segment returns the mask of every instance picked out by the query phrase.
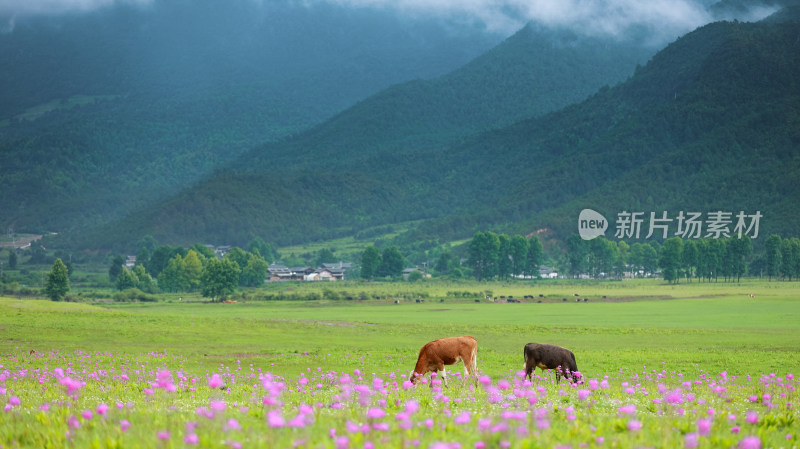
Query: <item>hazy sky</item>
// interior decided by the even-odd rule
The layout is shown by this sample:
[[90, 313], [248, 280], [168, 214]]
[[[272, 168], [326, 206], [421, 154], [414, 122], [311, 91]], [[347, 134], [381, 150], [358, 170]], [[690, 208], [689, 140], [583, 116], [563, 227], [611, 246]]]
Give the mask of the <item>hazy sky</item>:
[[53, 14], [66, 12], [85, 11], [89, 11], [116, 3], [141, 4], [151, 3], [151, 0], [0, 0], [0, 14], [7, 15], [26, 14]]
[[[623, 36], [632, 31], [649, 35], [652, 40], [672, 39], [712, 20], [706, 11], [706, 5], [715, 0], [480, 0], [228, 0], [262, 3], [274, 1], [286, 1], [307, 7], [323, 2], [350, 7], [387, 9], [411, 16], [433, 16], [456, 21], [482, 24], [489, 30], [506, 34], [511, 34], [529, 21], [543, 25], [568, 28], [585, 34]], [[147, 4], [154, 0], [0, 0], [0, 16], [8, 16], [48, 13], [52, 14], [70, 11], [88, 11], [116, 3]], [[771, 11], [762, 11], [762, 16]]]

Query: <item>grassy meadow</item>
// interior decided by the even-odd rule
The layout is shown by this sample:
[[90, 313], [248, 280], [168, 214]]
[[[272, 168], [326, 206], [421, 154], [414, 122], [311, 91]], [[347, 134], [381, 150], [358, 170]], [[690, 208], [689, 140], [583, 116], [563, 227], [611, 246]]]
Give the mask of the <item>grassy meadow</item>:
[[[646, 280], [619, 282], [402, 283], [285, 284], [269, 286], [302, 297], [323, 288], [336, 290], [342, 297], [377, 296], [381, 299], [266, 301], [242, 300], [225, 305], [188, 297], [151, 303], [117, 303], [100, 299], [84, 303], [56, 303], [40, 300], [0, 298], [0, 407], [0, 447], [61, 447], [66, 443], [84, 447], [222, 447], [476, 447], [662, 447], [666, 433], [678, 447], [754, 447], [756, 437], [760, 447], [796, 447], [799, 423], [795, 376], [800, 370], [800, 289], [796, 283], [746, 280], [740, 284], [696, 283], [673, 285]], [[418, 350], [426, 342], [440, 337], [469, 334], [478, 338], [478, 385], [456, 381], [444, 389], [435, 378], [425, 387], [404, 384], [415, 362]], [[558, 344], [572, 349], [587, 384], [556, 383], [552, 372], [539, 373], [532, 383], [520, 378], [523, 345], [532, 341]], [[519, 304], [486, 301], [487, 292], [494, 296], [534, 297]]]

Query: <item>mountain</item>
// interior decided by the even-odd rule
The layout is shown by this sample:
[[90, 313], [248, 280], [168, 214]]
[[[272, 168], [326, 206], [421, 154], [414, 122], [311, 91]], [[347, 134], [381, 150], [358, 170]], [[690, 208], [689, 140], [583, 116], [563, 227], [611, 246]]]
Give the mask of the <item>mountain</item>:
[[[417, 124], [399, 123], [404, 132], [391, 134], [393, 121], [373, 121], [381, 111], [393, 111], [387, 117], [406, 117], [412, 123], [414, 111], [430, 112], [410, 101], [405, 114], [393, 114], [403, 96], [391, 94], [410, 85], [391, 88], [303, 134], [244, 155], [235, 167], [111, 227], [93, 234], [96, 242], [122, 242], [125, 236], [152, 235], [160, 241], [182, 242], [211, 241], [239, 244], [256, 235], [280, 244], [353, 234], [369, 226], [420, 220], [402, 239], [414, 240], [464, 238], [477, 229], [491, 228], [527, 233], [546, 228], [561, 238], [575, 231], [576, 214], [587, 206], [609, 215], [626, 210], [659, 211], [697, 210], [762, 211], [761, 233], [800, 234], [792, 213], [800, 204], [800, 82], [795, 75], [800, 63], [800, 27], [790, 14], [781, 21], [772, 19], [757, 23], [721, 22], [706, 25], [678, 39], [657, 54], [627, 80], [613, 87], [604, 87], [584, 101], [550, 113], [458, 139], [447, 136], [448, 129], [479, 129], [483, 119], [448, 125], [446, 113], [431, 116], [440, 126], [427, 127], [428, 116]], [[370, 136], [383, 125], [392, 137], [383, 141]], [[520, 92], [519, 104], [530, 98]], [[492, 79], [484, 79], [487, 92]]]
[[255, 146], [303, 131], [388, 86], [412, 79], [436, 77], [459, 67], [504, 38], [475, 26], [422, 18], [407, 18], [375, 9], [342, 7], [324, 2], [225, 0], [155, 0], [142, 5], [119, 2], [92, 12], [0, 17], [0, 157], [0, 227], [28, 231], [67, 231], [107, 222], [179, 190]]
[[[401, 192], [373, 194], [374, 190], [395, 191], [392, 185], [381, 186], [381, 180], [362, 168], [377, 163], [384, 168], [401, 169], [395, 158], [434, 150], [495, 127], [505, 126], [524, 118], [542, 115], [583, 99], [602, 86], [623, 80], [656, 50], [607, 39], [581, 37], [569, 32], [556, 32], [528, 25], [492, 50], [449, 74], [430, 80], [416, 80], [393, 86], [358, 103], [321, 124], [287, 139], [261, 146], [244, 154], [228, 166], [229, 172], [205, 181], [159, 204], [132, 215], [113, 227], [135, 236], [135, 227], [164, 240], [187, 242], [200, 240], [242, 242], [257, 234], [279, 238], [283, 231], [287, 239], [317, 238], [351, 232], [353, 215], [363, 225], [382, 224], [386, 215], [379, 211]], [[306, 211], [319, 207], [313, 215], [322, 221], [295, 219], [294, 210], [284, 211], [279, 209], [305, 203], [311, 197], [315, 206], [303, 206]], [[344, 207], [340, 202], [345, 192], [358, 200]], [[225, 217], [239, 217], [237, 227], [230, 227]], [[408, 177], [413, 179], [416, 168], [409, 167]], [[356, 191], [359, 183], [370, 192]]]

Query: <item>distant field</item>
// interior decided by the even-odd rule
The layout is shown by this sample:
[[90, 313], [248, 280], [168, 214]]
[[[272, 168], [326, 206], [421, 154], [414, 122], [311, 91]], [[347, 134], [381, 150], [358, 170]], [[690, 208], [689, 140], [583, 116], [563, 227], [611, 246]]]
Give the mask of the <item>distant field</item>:
[[[382, 300], [261, 301], [214, 304], [199, 302], [120, 303], [95, 305], [7, 299], [0, 300], [0, 350], [112, 350], [136, 353], [158, 349], [189, 357], [187, 363], [203, 368], [244, 358], [253, 363], [276, 363], [289, 376], [310, 365], [336, 369], [366, 365], [372, 354], [382, 354], [371, 362], [385, 366], [387, 354], [409, 370], [418, 348], [427, 341], [444, 336], [470, 334], [480, 339], [480, 367], [491, 375], [520, 367], [522, 345], [531, 341], [556, 343], [574, 349], [581, 369], [591, 372], [612, 368], [638, 369], [643, 365], [667, 365], [680, 370], [727, 370], [733, 373], [800, 367], [800, 291], [794, 283], [751, 281], [740, 285], [695, 283], [669, 286], [650, 281], [631, 282], [543, 283], [532, 286], [464, 283], [463, 290], [503, 292], [520, 297], [527, 293], [544, 292], [543, 303], [501, 304], [445, 296], [455, 285], [421, 284], [410, 287], [429, 291], [425, 302]], [[384, 292], [389, 284], [351, 286], [343, 282], [324, 287], [357, 290], [382, 288]], [[357, 362], [343, 358], [345, 352], [366, 357]], [[590, 302], [576, 302], [572, 292], [578, 292]], [[293, 288], [310, 289], [305, 283]], [[296, 354], [305, 354], [300, 362]]]

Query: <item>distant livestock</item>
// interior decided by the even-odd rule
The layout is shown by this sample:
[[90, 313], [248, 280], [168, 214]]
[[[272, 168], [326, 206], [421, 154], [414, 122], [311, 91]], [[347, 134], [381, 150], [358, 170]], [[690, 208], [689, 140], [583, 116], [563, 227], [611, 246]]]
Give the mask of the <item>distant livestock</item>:
[[444, 338], [432, 341], [426, 344], [421, 348], [415, 368], [411, 374], [410, 381], [415, 383], [428, 372], [441, 372], [445, 386], [447, 386], [447, 378], [445, 366], [463, 362], [467, 377], [472, 377], [477, 381], [477, 340], [470, 336]]
[[566, 378], [576, 382], [580, 376], [577, 366], [574, 354], [569, 350], [559, 346], [549, 344], [529, 343], [524, 347], [525, 375], [530, 380], [533, 372], [537, 366], [543, 371], [546, 369], [552, 369], [556, 370], [556, 379], [558, 383], [562, 375]]

